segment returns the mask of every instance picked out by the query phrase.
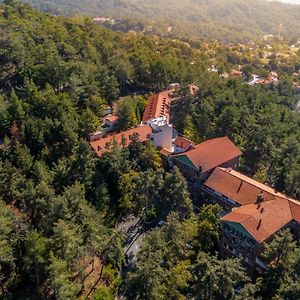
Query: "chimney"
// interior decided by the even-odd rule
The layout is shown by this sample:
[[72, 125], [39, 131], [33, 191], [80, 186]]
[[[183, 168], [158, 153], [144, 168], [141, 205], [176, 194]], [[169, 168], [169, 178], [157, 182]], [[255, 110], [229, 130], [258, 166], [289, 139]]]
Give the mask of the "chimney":
[[259, 230], [260, 226], [261, 226], [262, 220], [260, 219], [256, 229]]
[[262, 206], [261, 211], [262, 214], [264, 210], [264, 209]]
[[244, 182], [242, 179], [238, 188], [237, 193], [239, 193], [241, 189]]
[[202, 172], [202, 166], [200, 164], [199, 169], [200, 175]]
[[258, 196], [257, 195], [257, 199], [256, 203], [258, 203], [258, 204], [262, 202], [263, 202], [264, 198], [263, 192], [262, 190]]

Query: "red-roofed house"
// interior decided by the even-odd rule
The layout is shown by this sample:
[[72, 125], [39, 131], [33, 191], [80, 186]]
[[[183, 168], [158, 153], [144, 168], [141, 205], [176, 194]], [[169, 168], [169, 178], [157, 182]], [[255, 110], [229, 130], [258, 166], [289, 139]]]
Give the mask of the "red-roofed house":
[[299, 217], [300, 203], [289, 199], [275, 196], [273, 200], [265, 201], [255, 204], [247, 204], [232, 210], [232, 212], [224, 216], [221, 220], [221, 231], [222, 231], [220, 244], [221, 256], [228, 257], [234, 256], [242, 258], [245, 265], [250, 274], [254, 272], [256, 268], [266, 268], [260, 257], [264, 247], [264, 243], [268, 243], [273, 239], [274, 235], [285, 228], [289, 228], [296, 238], [299, 239], [300, 218]]
[[230, 75], [232, 77], [242, 77], [243, 76], [243, 72], [239, 70], [235, 69], [232, 69]]
[[261, 78], [255, 81], [254, 84], [268, 85], [273, 84], [277, 84], [279, 79], [278, 74], [275, 72], [273, 72], [271, 71], [268, 76], [267, 78]]
[[191, 96], [193, 96], [197, 94], [200, 90], [199, 87], [192, 83], [193, 84], [189, 84], [188, 87], [189, 92]]
[[209, 140], [197, 145], [186, 152], [172, 156], [172, 163], [178, 167], [188, 182], [191, 194], [196, 198], [198, 198], [203, 180], [204, 182], [214, 169], [221, 166], [235, 168], [238, 164], [241, 153], [239, 149], [226, 137], [222, 137]]
[[202, 197], [206, 203], [216, 203], [222, 206], [224, 210], [221, 222], [221, 237], [220, 246], [222, 257], [228, 257], [232, 256], [241, 257], [250, 274], [258, 267], [264, 268], [264, 263], [258, 258], [263, 249], [263, 243], [271, 241], [275, 234], [279, 231], [285, 228], [290, 228], [295, 237], [299, 238], [300, 220], [300, 203], [279, 192], [268, 186], [256, 181], [249, 177], [229, 168], [222, 168], [220, 167], [215, 169], [203, 185], [202, 190]]
[[116, 142], [120, 147], [127, 146], [131, 143], [131, 137], [135, 134], [137, 134], [140, 142], [145, 142], [149, 140], [150, 140], [150, 136], [152, 132], [152, 130], [150, 126], [146, 125], [142, 125], [142, 126], [137, 127], [126, 131], [115, 134], [110, 135], [96, 141], [94, 141], [90, 142], [90, 144], [98, 156], [100, 157], [106, 152], [110, 150], [114, 142]]
[[268, 76], [267, 79], [268, 80], [270, 84], [276, 84], [278, 82], [279, 78], [278, 74], [275, 72], [271, 71]]
[[154, 95], [149, 96], [148, 98], [148, 102], [143, 115], [142, 122], [145, 123], [149, 121], [152, 119], [160, 118], [164, 116], [166, 117], [168, 124], [170, 120], [170, 107], [171, 105], [170, 92], [168, 89], [167, 91], [163, 91]]
[[257, 202], [258, 197], [263, 197], [264, 202], [265, 201], [273, 200], [278, 197], [287, 198], [285, 195], [276, 191], [272, 188], [268, 186], [256, 181], [251, 178], [240, 173], [230, 168], [216, 168], [205, 182], [202, 188], [204, 194], [203, 196], [208, 203], [216, 203], [220, 205], [228, 212], [233, 208], [248, 204], [253, 204]]
[[111, 116], [107, 116], [104, 120], [105, 124], [110, 125], [112, 125], [116, 123], [117, 121], [118, 123], [118, 118], [119, 120], [118, 116], [114, 115], [109, 115]]
[[118, 116], [114, 115], [110, 115], [106, 117], [105, 116], [103, 127], [104, 132], [107, 133], [113, 131], [117, 126], [119, 120]]
[[176, 153], [176, 154], [188, 151], [190, 149], [195, 148], [195, 143], [189, 140], [184, 137], [180, 136], [179, 136], [173, 141], [174, 149], [174, 153]]

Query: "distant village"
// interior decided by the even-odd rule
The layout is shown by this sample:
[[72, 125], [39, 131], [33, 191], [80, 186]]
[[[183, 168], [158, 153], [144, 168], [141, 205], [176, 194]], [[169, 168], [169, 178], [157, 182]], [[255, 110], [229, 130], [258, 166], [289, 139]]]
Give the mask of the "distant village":
[[[239, 172], [239, 160], [242, 154], [240, 150], [236, 147], [228, 137], [219, 137], [197, 144], [178, 133], [171, 123], [171, 105], [178, 100], [176, 93], [180, 88], [180, 84], [171, 84], [167, 89], [149, 97], [140, 125], [123, 132], [115, 132], [118, 122], [118, 117], [113, 114], [109, 114], [104, 118], [103, 131], [90, 134], [90, 144], [98, 157], [111, 150], [113, 146], [126, 147], [133, 141], [137, 139], [143, 143], [152, 143], [160, 154], [165, 167], [170, 168], [177, 166], [186, 179], [193, 202], [196, 209], [204, 204], [219, 204], [223, 210], [220, 214], [221, 226], [221, 238], [219, 242], [220, 251], [222, 258], [233, 257], [241, 258], [250, 276], [257, 268], [266, 269], [265, 265], [260, 258], [263, 248], [263, 244], [271, 241], [276, 233], [285, 228], [289, 228], [296, 238], [300, 238], [300, 202], [278, 192], [271, 187], [261, 183]], [[259, 81], [254, 84], [275, 84], [278, 80], [277, 73], [271, 72], [264, 82]], [[200, 89], [192, 83], [189, 88], [190, 95], [196, 95]], [[235, 72], [229, 76], [242, 75]], [[111, 113], [108, 109], [107, 113]]]
[[[227, 44], [226, 46], [237, 60], [243, 61], [246, 57], [246, 60], [250, 59], [255, 60], [258, 64], [264, 68], [269, 65], [270, 61], [276, 62], [277, 66], [287, 66], [288, 69], [291, 64], [294, 66], [295, 71], [290, 72], [287, 70], [283, 73], [289, 73], [293, 82], [296, 93], [300, 93], [300, 68], [298, 64], [294, 63], [294, 59], [296, 59], [300, 50], [300, 39], [292, 44], [288, 44], [285, 42], [281, 41], [280, 37], [276, 37], [268, 33], [267, 35], [263, 36], [260, 41], [249, 41], [248, 43], [240, 44]], [[268, 74], [252, 73], [252, 74], [244, 70], [245, 65], [241, 64], [233, 64], [234, 66], [231, 70], [223, 71], [222, 65], [218, 65], [218, 61], [216, 59], [217, 50], [220, 45], [216, 42], [213, 44], [206, 44], [206, 51], [210, 59], [211, 65], [207, 70], [212, 73], [215, 73], [224, 78], [231, 78], [229, 77], [241, 78], [246, 83], [250, 85], [276, 85], [279, 81], [278, 70], [268, 70]]]
[[[237, 57], [241, 58], [245, 55], [249, 56], [252, 59], [256, 59], [263, 66], [267, 65], [270, 60], [275, 59], [279, 65], [283, 65], [286, 63], [290, 63], [297, 55], [300, 50], [300, 39], [292, 43], [288, 44], [282, 42], [281, 37], [279, 32], [279, 36], [275, 36], [271, 34], [265, 34], [260, 41], [250, 41], [246, 43], [233, 44], [229, 43], [225, 45]], [[248, 85], [276, 85], [279, 80], [279, 76], [277, 70], [270, 70], [268, 75], [258, 74], [247, 74], [243, 70], [244, 65], [237, 64], [230, 70], [222, 71], [222, 66], [219, 66], [216, 57], [216, 51], [220, 45], [216, 40], [213, 44], [208, 43], [204, 46], [204, 50], [210, 59], [211, 65], [207, 70], [212, 73], [217, 73], [220, 77], [227, 78], [233, 77], [243, 79]], [[92, 19], [93, 22], [109, 27], [125, 22], [126, 20], [119, 18], [113, 18], [105, 16], [97, 16]], [[150, 32], [153, 28], [150, 26], [145, 26], [138, 22], [134, 23], [130, 23], [130, 28], [129, 32], [136, 34], [139, 32]], [[295, 92], [300, 94], [300, 66], [291, 76], [294, 83]], [[166, 33], [172, 32], [172, 27], [165, 28]], [[187, 42], [182, 42], [188, 47], [192, 46]], [[174, 39], [173, 38], [172, 42], [179, 41]], [[196, 62], [191, 61], [191, 65]]]

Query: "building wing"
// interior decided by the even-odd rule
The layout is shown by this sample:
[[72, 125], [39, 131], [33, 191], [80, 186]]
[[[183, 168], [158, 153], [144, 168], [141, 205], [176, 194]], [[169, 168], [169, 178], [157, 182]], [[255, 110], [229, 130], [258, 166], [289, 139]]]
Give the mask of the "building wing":
[[162, 92], [152, 95], [148, 97], [148, 102], [143, 115], [142, 122], [145, 123], [150, 120], [155, 118], [159, 118], [165, 116], [167, 119], [168, 124], [170, 120], [170, 105], [171, 107], [170, 91], [162, 91]]
[[195, 149], [192, 149], [186, 152], [181, 154], [175, 155], [175, 157], [181, 157], [186, 156], [193, 164], [196, 168], [201, 169], [201, 172], [204, 173], [208, 172], [219, 166], [221, 166], [230, 161], [240, 157], [242, 152], [232, 143], [228, 137], [220, 137], [222, 138], [217, 138], [209, 140], [195, 146]]
[[90, 144], [95, 152], [100, 157], [106, 152], [110, 150], [114, 142], [118, 144], [120, 147], [127, 146], [131, 143], [131, 138], [134, 134], [138, 135], [139, 139], [139, 141], [144, 142], [150, 139], [150, 135], [152, 131], [151, 127], [147, 125], [144, 125], [137, 127], [126, 131], [115, 134], [110, 135], [98, 140], [90, 142]]

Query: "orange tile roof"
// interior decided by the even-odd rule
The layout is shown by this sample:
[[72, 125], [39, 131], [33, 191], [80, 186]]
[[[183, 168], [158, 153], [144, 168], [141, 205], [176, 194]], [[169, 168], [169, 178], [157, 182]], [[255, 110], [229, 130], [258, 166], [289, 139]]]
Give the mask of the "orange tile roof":
[[229, 168], [216, 168], [205, 182], [205, 186], [206, 186], [226, 196], [241, 205], [255, 203], [259, 194], [263, 191], [264, 201], [274, 200], [276, 197], [280, 197], [288, 199], [288, 197], [283, 194], [276, 191], [274, 189], [236, 171]]
[[236, 69], [232, 69], [231, 72], [231, 76], [242, 76], [243, 74], [243, 72]]
[[202, 173], [205, 173], [219, 166], [220, 166], [229, 161], [240, 156], [242, 152], [230, 141], [228, 137], [220, 137], [222, 138], [217, 138], [209, 140], [195, 146], [196, 148], [188, 151], [184, 153], [175, 155], [175, 156], [187, 156], [191, 161], [197, 168], [202, 167]]
[[169, 123], [170, 117], [170, 107], [171, 101], [170, 96], [170, 92], [168, 89], [167, 91], [163, 91], [157, 94], [148, 97], [148, 102], [143, 115], [142, 121], [145, 122], [149, 121], [151, 119], [159, 117], [166, 116], [166, 117]]
[[[241, 224], [256, 240], [260, 243], [266, 240], [293, 220], [300, 222], [300, 202], [276, 191], [272, 188], [229, 168], [216, 168], [205, 183], [205, 185], [235, 201], [242, 206], [234, 209], [220, 220], [227, 221]], [[261, 203], [257, 204], [257, 198], [261, 191], [264, 197]]]
[[100, 157], [106, 152], [110, 150], [110, 147], [114, 140], [118, 143], [119, 146], [122, 146], [122, 140], [124, 137], [125, 145], [126, 146], [128, 146], [131, 142], [130, 137], [135, 133], [139, 135], [139, 141], [144, 142], [150, 138], [150, 134], [152, 133], [152, 130], [150, 126], [146, 125], [142, 125], [142, 126], [137, 127], [126, 131], [115, 134], [110, 135], [96, 141], [90, 142], [90, 144], [99, 157]]
[[105, 122], [106, 120], [110, 122], [114, 122], [118, 121], [119, 117], [118, 119], [118, 116], [114, 115], [110, 115], [112, 116], [105, 117]]
[[188, 86], [190, 94], [193, 96], [200, 91], [199, 87], [197, 85], [193, 84], [189, 84]]
[[184, 137], [178, 136], [173, 143], [174, 143], [174, 145], [183, 149], [184, 149], [188, 150], [187, 149], [192, 146], [195, 146], [195, 143], [189, 140]]
[[163, 155], [168, 157], [169, 156], [170, 156], [172, 152], [168, 149], [166, 148], [161, 148], [159, 152]]
[[270, 83], [268, 79], [261, 79], [257, 80], [255, 84], [269, 84]]
[[268, 80], [271, 82], [274, 81], [278, 81], [278, 77], [279, 78], [277, 73], [275, 72], [273, 72], [271, 71], [268, 76]]
[[262, 243], [284, 227], [291, 221], [293, 220], [293, 216], [290, 207], [290, 201], [286, 199], [282, 198], [277, 198], [277, 199], [269, 201], [264, 202], [259, 205], [257, 204], [248, 204], [232, 210], [232, 212], [223, 217], [221, 220], [231, 222], [238, 223], [242, 225], [259, 243]]
[[295, 221], [300, 222], [300, 202], [298, 200], [290, 199], [289, 198], [289, 203], [293, 218]]

